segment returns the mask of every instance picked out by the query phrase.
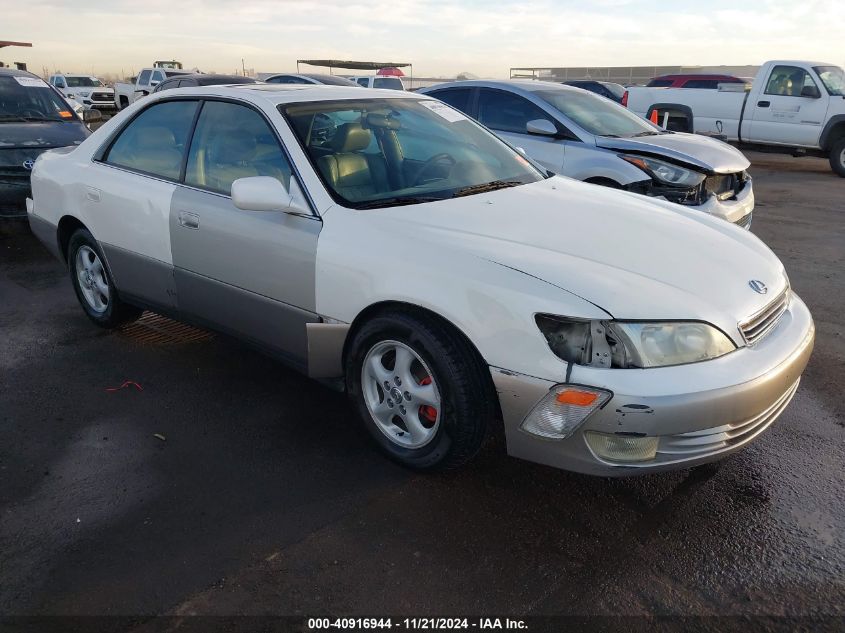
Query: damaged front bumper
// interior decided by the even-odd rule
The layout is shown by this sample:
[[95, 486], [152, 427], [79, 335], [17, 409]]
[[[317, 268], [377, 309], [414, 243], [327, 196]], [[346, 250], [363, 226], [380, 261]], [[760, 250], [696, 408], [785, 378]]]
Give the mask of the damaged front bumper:
[[694, 188], [686, 190], [665, 186], [656, 186], [650, 181], [643, 181], [627, 186], [630, 191], [678, 204], [690, 209], [704, 212], [746, 229], [750, 230], [755, 202], [751, 177], [745, 174], [739, 186], [734, 190], [718, 193], [708, 190], [706, 182]]
[[[793, 294], [788, 308], [774, 328], [760, 341], [714, 360], [672, 367], [645, 369], [606, 369], [575, 365], [569, 382], [598, 388], [612, 393], [612, 397], [599, 409], [594, 411], [570, 436], [561, 440], [548, 439], [525, 431], [522, 427], [524, 421], [549, 392], [563, 381], [545, 380], [491, 367], [492, 376], [498, 392], [506, 433], [508, 453], [513, 456], [567, 470], [602, 476], [622, 476], [686, 468], [719, 459], [742, 448], [767, 429], [783, 411], [794, 394], [813, 347], [815, 329], [809, 310], [797, 296]], [[615, 442], [649, 445], [654, 457], [628, 461], [612, 458], [603, 450]]]

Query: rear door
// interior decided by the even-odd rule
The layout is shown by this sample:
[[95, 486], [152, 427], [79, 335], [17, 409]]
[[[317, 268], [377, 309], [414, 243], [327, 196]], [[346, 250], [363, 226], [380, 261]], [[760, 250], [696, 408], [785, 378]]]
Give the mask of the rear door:
[[537, 119], [545, 119], [556, 125], [554, 117], [532, 102], [520, 95], [499, 89], [481, 88], [478, 93], [477, 106], [477, 119], [513, 145], [524, 149], [527, 155], [554, 173], [563, 173], [565, 148], [564, 144], [554, 137], [528, 134], [526, 127], [528, 122]]
[[198, 117], [186, 164], [184, 183], [174, 194], [170, 214], [170, 230], [180, 311], [267, 348], [304, 368], [307, 355], [305, 324], [318, 321], [315, 313], [315, 268], [317, 240], [322, 224], [318, 216], [308, 213], [266, 212], [244, 211], [234, 206], [231, 199], [231, 184], [240, 177], [269, 176], [277, 178], [289, 189], [300, 209], [310, 207], [281, 142], [263, 113], [246, 104], [222, 100], [207, 100]]
[[171, 308], [176, 306], [169, 232], [171, 200], [179, 180], [187, 150], [187, 141], [200, 102], [188, 99], [158, 102], [146, 108], [125, 126], [112, 141], [95, 156], [95, 162], [81, 174], [86, 186], [82, 194], [86, 222], [103, 248], [117, 287], [122, 294], [131, 295], [155, 306]]
[[823, 93], [817, 79], [808, 71], [797, 66], [776, 65], [771, 70], [765, 81], [763, 93], [749, 96], [752, 118], [749, 130], [748, 141], [810, 147], [818, 146], [826, 115], [829, 100], [822, 97]]

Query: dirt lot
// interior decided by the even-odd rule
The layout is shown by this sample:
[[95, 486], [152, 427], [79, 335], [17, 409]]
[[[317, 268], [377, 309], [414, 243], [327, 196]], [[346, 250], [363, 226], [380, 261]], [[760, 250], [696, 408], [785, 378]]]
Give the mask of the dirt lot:
[[[45, 613], [72, 614], [487, 614], [845, 615], [845, 470], [845, 423], [841, 397], [845, 376], [845, 208], [845, 180], [833, 175], [823, 160], [753, 155], [757, 205], [753, 230], [783, 259], [793, 286], [812, 309], [818, 329], [816, 349], [798, 394], [781, 419], [751, 447], [715, 467], [626, 480], [607, 480], [571, 474], [507, 458], [495, 444], [472, 466], [453, 475], [417, 476], [390, 464], [371, 448], [343, 397], [284, 368], [233, 341], [151, 319], [124, 332], [101, 332], [79, 310], [66, 273], [18, 222], [0, 224], [0, 592], [0, 615]], [[140, 384], [115, 391], [127, 379]]]

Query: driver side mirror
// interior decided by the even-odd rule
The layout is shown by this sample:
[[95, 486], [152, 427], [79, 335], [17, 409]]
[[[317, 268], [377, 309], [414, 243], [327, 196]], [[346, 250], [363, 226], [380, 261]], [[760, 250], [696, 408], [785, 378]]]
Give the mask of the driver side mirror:
[[237, 179], [232, 183], [231, 196], [234, 206], [242, 210], [251, 211], [280, 211], [294, 213], [306, 213], [304, 209], [299, 208], [293, 201], [292, 195], [278, 179], [268, 176], [255, 176]]
[[526, 122], [526, 130], [528, 134], [548, 136], [556, 136], [558, 133], [556, 126], [550, 121], [546, 119], [537, 119]]
[[820, 98], [821, 96], [820, 92], [817, 86], [813, 85], [806, 85], [802, 87], [801, 96], [806, 97], [816, 99]]

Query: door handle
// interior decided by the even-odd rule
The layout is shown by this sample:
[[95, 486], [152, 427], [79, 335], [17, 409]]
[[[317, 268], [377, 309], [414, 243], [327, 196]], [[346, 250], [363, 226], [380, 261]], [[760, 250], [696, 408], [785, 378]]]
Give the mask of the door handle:
[[178, 219], [180, 224], [185, 227], [190, 229], [199, 230], [199, 222], [200, 218], [197, 214], [185, 211], [180, 211], [178, 215]]
[[758, 101], [757, 106], [763, 108], [768, 108], [770, 105], [770, 101]]

